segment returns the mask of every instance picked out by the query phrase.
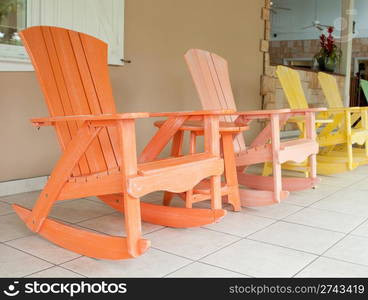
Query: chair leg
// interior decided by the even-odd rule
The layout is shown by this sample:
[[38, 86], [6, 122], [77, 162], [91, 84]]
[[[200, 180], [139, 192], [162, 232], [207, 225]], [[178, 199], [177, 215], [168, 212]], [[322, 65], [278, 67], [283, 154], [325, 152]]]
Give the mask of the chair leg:
[[[197, 136], [195, 132], [191, 131], [190, 133], [189, 150], [189, 154], [193, 154], [196, 153], [196, 146]], [[185, 207], [188, 208], [192, 208], [193, 200], [193, 190], [188, 190], [190, 191], [185, 192]]]
[[46, 186], [39, 196], [37, 201], [32, 209], [31, 216], [27, 221], [26, 224], [31, 230], [35, 232], [39, 232], [45, 220], [47, 219], [52, 207], [55, 203], [57, 199], [56, 195], [52, 192], [54, 185], [48, 182]]
[[193, 201], [192, 203], [193, 197], [193, 190], [188, 190], [190, 191], [185, 192], [185, 207], [188, 208], [192, 208], [192, 205]]
[[274, 114], [271, 118], [272, 138], [272, 159], [273, 173], [274, 193], [275, 199], [278, 203], [281, 201], [282, 183], [282, 174], [281, 165], [278, 160], [278, 155], [280, 148], [280, 137], [279, 116]]
[[211, 190], [211, 208], [214, 209], [221, 209], [222, 207], [221, 187], [221, 176], [212, 176], [210, 180]]
[[[308, 174], [309, 175], [308, 177], [312, 179], [316, 179], [317, 177], [317, 166], [316, 155], [314, 154], [309, 157], [309, 166], [310, 166]], [[315, 188], [315, 184], [314, 186], [311, 188]]]
[[353, 170], [353, 148], [351, 142], [349, 143], [348, 141], [347, 145], [348, 161], [348, 166], [349, 170]]
[[190, 136], [189, 153], [192, 154], [196, 153], [196, 136], [197, 136], [195, 132], [191, 132], [190, 135]]
[[224, 158], [225, 172], [225, 176], [226, 184], [228, 188], [229, 192], [227, 196], [229, 202], [233, 207], [233, 211], [240, 211], [241, 209], [238, 180], [237, 177], [237, 172], [235, 159], [235, 155], [233, 145], [233, 137], [231, 133], [229, 134], [222, 134], [222, 146]]
[[346, 111], [345, 114], [345, 122], [346, 130], [347, 146], [348, 162], [348, 166], [349, 170], [353, 170], [353, 154], [352, 139], [351, 120], [351, 115], [349, 111]]
[[[305, 137], [309, 139], [316, 140], [316, 134], [315, 119], [315, 114], [310, 112], [306, 114], [305, 135]], [[306, 172], [306, 177], [312, 178], [313, 182], [317, 182], [315, 180], [317, 177], [317, 167], [316, 154], [311, 154], [308, 159], [309, 167]], [[315, 188], [315, 185], [313, 185], [313, 188]]]
[[[183, 131], [178, 131], [174, 136], [172, 144], [171, 155], [172, 156], [176, 157], [181, 155], [183, 141], [184, 133]], [[169, 192], [165, 192], [164, 195], [163, 201], [163, 205], [168, 206], [171, 204], [171, 201], [174, 195], [173, 193]]]
[[124, 203], [125, 221], [125, 227], [127, 238], [127, 244], [128, 252], [134, 257], [138, 257], [141, 253], [140, 249], [141, 231], [141, 219], [140, 202], [139, 198], [135, 198], [126, 193], [123, 198]]
[[172, 156], [176, 157], [181, 155], [183, 141], [184, 133], [183, 131], [178, 131], [174, 136], [172, 144], [171, 155]]
[[274, 172], [273, 176], [274, 182], [274, 189], [275, 199], [278, 203], [279, 202], [281, 201], [280, 194], [281, 196], [282, 186], [282, 181], [281, 168], [281, 164], [278, 163], [274, 161], [273, 164], [273, 168]]
[[174, 195], [172, 194], [174, 193], [168, 192], [164, 192], [163, 205], [168, 206], [170, 206], [171, 202], [172, 199]]

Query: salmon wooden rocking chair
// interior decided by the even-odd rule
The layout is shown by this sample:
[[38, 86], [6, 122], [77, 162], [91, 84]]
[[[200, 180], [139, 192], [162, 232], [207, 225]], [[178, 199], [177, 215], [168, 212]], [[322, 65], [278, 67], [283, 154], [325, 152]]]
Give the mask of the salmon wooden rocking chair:
[[[368, 136], [367, 108], [352, 107], [344, 108], [340, 97], [336, 80], [333, 76], [325, 73], [319, 73], [318, 78], [328, 103], [329, 107], [327, 111], [320, 113], [316, 122], [317, 127], [321, 129], [317, 136], [317, 140], [320, 147], [320, 152], [317, 157], [317, 170], [318, 174], [329, 175], [352, 170], [358, 166], [368, 162], [367, 150], [355, 148], [353, 148], [353, 144], [358, 144], [362, 145], [366, 144]], [[298, 72], [287, 67], [283, 66], [278, 66], [276, 72], [291, 108], [307, 108], [308, 106], [301, 83]], [[300, 164], [287, 164], [282, 166], [286, 169], [300, 171], [307, 167], [307, 162]], [[358, 129], [351, 126], [361, 117], [362, 121]], [[296, 120], [292, 120], [297, 124], [303, 135], [304, 127]], [[325, 125], [322, 129], [321, 125]]]
[[[263, 206], [278, 203], [289, 195], [289, 191], [301, 190], [314, 187], [319, 181], [315, 172], [315, 156], [318, 151], [318, 145], [315, 140], [314, 117], [315, 110], [304, 110], [294, 111], [287, 110], [272, 110], [239, 112], [221, 117], [220, 129], [221, 135], [221, 142], [225, 164], [225, 181], [222, 188], [222, 195], [227, 196], [229, 202], [235, 210], [239, 210], [241, 206]], [[237, 110], [232, 92], [226, 60], [212, 53], [198, 49], [191, 49], [186, 53], [185, 58], [201, 101], [202, 109], [228, 109]], [[298, 116], [305, 119], [309, 133], [302, 139], [280, 142], [280, 127], [291, 116]], [[281, 169], [281, 164], [287, 160], [302, 162], [309, 157], [311, 164], [310, 178], [282, 178]], [[249, 147], [246, 147], [242, 132], [248, 129], [248, 125], [254, 120], [265, 119], [271, 121], [254, 140]], [[271, 162], [274, 169], [273, 177], [261, 176], [244, 172], [248, 166], [265, 162]], [[194, 152], [196, 136], [201, 135], [201, 130], [199, 125], [185, 123], [181, 130], [187, 130], [191, 132], [191, 152]], [[202, 182], [193, 191], [202, 194], [208, 193], [205, 188], [207, 185]], [[169, 205], [172, 194], [166, 192], [164, 204]], [[173, 145], [173, 150], [183, 143], [179, 142]], [[238, 184], [248, 187], [249, 189], [238, 188]]]
[[[31, 230], [60, 246], [83, 255], [104, 259], [124, 259], [138, 256], [145, 252], [151, 243], [141, 237], [141, 220], [172, 227], [193, 227], [212, 223], [224, 216], [226, 212], [221, 209], [220, 182], [224, 164], [219, 153], [219, 140], [218, 121], [220, 112], [205, 112], [161, 113], [129, 113], [117, 114], [111, 88], [107, 64], [107, 45], [102, 41], [88, 35], [57, 27], [37, 26], [21, 31], [21, 37], [34, 65], [50, 114], [47, 118], [31, 119], [35, 126], [54, 126], [63, 153], [52, 172], [34, 207], [30, 210], [18, 205], [13, 205], [14, 210]], [[152, 161], [145, 163], [137, 163], [135, 132], [135, 119], [151, 117], [169, 117], [150, 145], [156, 145], [161, 136], [169, 138], [175, 134], [176, 124], [181, 124], [192, 117], [201, 118], [205, 124], [205, 152], [174, 158]], [[125, 214], [126, 237], [110, 236], [99, 234], [73, 227], [48, 218], [49, 212], [56, 201], [92, 196], [94, 195]], [[196, 209], [169, 207], [140, 202], [139, 198], [154, 191], [163, 190], [174, 192], [184, 192], [192, 189], [198, 182], [209, 177], [211, 184], [211, 198], [214, 209]]]

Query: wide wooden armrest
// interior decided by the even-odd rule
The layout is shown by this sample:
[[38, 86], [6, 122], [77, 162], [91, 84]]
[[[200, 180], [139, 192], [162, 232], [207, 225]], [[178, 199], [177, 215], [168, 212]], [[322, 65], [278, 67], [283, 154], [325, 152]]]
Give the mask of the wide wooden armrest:
[[[292, 123], [297, 123], [304, 122], [305, 120], [305, 118], [301, 116], [293, 116], [295, 117], [290, 117], [287, 121], [287, 122]], [[331, 119], [317, 119], [316, 118], [315, 123], [320, 124], [324, 124], [331, 123], [334, 121]]]
[[[323, 112], [327, 110], [326, 108], [309, 108], [305, 109], [287, 109], [269, 110], [249, 111], [245, 111], [237, 112], [234, 114], [239, 116], [238, 117], [234, 123], [238, 124], [238, 122], [246, 122], [250, 120], [259, 119], [264, 119], [269, 118], [274, 115], [280, 115], [280, 118], [282, 115], [286, 115], [290, 116], [288, 118], [291, 116], [302, 116], [309, 112], [313, 112], [314, 113], [319, 112]], [[302, 119], [299, 120], [302, 121]]]
[[271, 118], [272, 115], [278, 115], [287, 114], [291, 112], [291, 110], [289, 109], [278, 109], [276, 110], [257, 110], [241, 111], [237, 111], [232, 115], [236, 115], [238, 116], [235, 121], [236, 124], [245, 125], [249, 123], [250, 121], [260, 119], [267, 119]]
[[327, 111], [327, 108], [323, 107], [320, 107], [316, 108], [312, 108], [296, 109], [291, 109], [291, 112], [298, 112], [296, 113], [303, 112], [320, 112]]
[[165, 112], [149, 113], [150, 117], [179, 117], [184, 116], [182, 117], [189, 116], [200, 116], [219, 115], [217, 116], [226, 115], [232, 115], [237, 111], [233, 110], [200, 110], [198, 111], [189, 111], [169, 112]]
[[246, 116], [262, 116], [262, 117], [267, 115], [278, 114], [290, 113], [292, 111], [289, 109], [278, 109], [274, 110], [257, 110], [241, 111], [237, 111], [233, 113], [233, 115]]
[[340, 108], [330, 108], [326, 111], [332, 113], [346, 112], [347, 111], [354, 112], [358, 112], [364, 110], [366, 110], [366, 108], [360, 107], [342, 107]]
[[48, 126], [53, 124], [57, 122], [74, 121], [107, 121], [129, 119], [134, 119], [154, 117], [170, 117], [193, 116], [198, 116], [221, 115], [227, 115], [232, 114], [235, 110], [203, 110], [199, 111], [192, 111], [170, 112], [150, 113], [146, 112], [130, 113], [112, 114], [90, 115], [57, 116], [55, 117], [38, 118], [30, 119], [34, 126]]
[[34, 126], [47, 126], [52, 125], [58, 122], [73, 121], [105, 121], [116, 120], [133, 119], [146, 118], [150, 117], [150, 114], [145, 112], [139, 113], [132, 113], [112, 114], [90, 115], [83, 115], [65, 116], [61, 116], [41, 118], [30, 119]]

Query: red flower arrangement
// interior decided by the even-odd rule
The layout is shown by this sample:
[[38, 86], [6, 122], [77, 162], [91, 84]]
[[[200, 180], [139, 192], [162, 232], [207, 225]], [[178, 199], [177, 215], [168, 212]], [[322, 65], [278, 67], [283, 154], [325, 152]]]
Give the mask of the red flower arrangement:
[[332, 27], [328, 27], [328, 36], [321, 34], [320, 39], [321, 50], [315, 55], [315, 59], [316, 59], [319, 65], [320, 70], [325, 71], [334, 71], [335, 68], [340, 59], [342, 54], [341, 49], [337, 47], [335, 43], [335, 39], [333, 35], [334, 27], [330, 26]]

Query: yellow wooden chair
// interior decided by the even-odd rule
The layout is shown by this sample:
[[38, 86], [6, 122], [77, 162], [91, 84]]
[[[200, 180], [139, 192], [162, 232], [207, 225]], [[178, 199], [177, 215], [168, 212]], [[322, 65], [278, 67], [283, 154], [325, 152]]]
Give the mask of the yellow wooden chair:
[[[347, 108], [343, 107], [336, 80], [334, 77], [325, 73], [319, 73], [318, 77], [329, 106], [328, 110], [319, 114], [316, 121], [316, 126], [320, 129], [317, 137], [320, 147], [320, 151], [317, 157], [317, 173], [327, 175], [339, 173], [351, 170], [362, 164], [368, 163], [368, 151], [366, 146], [365, 150], [353, 147], [354, 144], [365, 145], [368, 140], [368, 121], [367, 108], [353, 107]], [[276, 72], [291, 108], [296, 109], [309, 107], [303, 90], [298, 72], [285, 66], [278, 66]], [[308, 174], [308, 162], [300, 164], [292, 163], [284, 164], [282, 168], [297, 171], [302, 171]], [[304, 123], [294, 117], [291, 121], [296, 123], [303, 136], [304, 134]], [[265, 166], [264, 174], [270, 173], [270, 165]], [[361, 118], [360, 125], [353, 127], [352, 125]]]
[[[367, 107], [356, 107], [350, 109], [352, 144], [357, 144], [364, 145], [364, 148], [352, 147], [352, 157], [350, 157], [350, 151], [344, 144], [331, 147], [329, 155], [333, 157], [348, 157], [349, 161], [352, 161], [353, 165], [356, 163], [359, 165], [368, 163], [368, 128]], [[323, 91], [330, 109], [340, 109], [344, 107], [336, 80], [332, 75], [326, 73], [320, 72], [318, 74], [318, 79]], [[340, 116], [344, 113], [340, 111]], [[327, 137], [328, 132], [324, 133]]]

